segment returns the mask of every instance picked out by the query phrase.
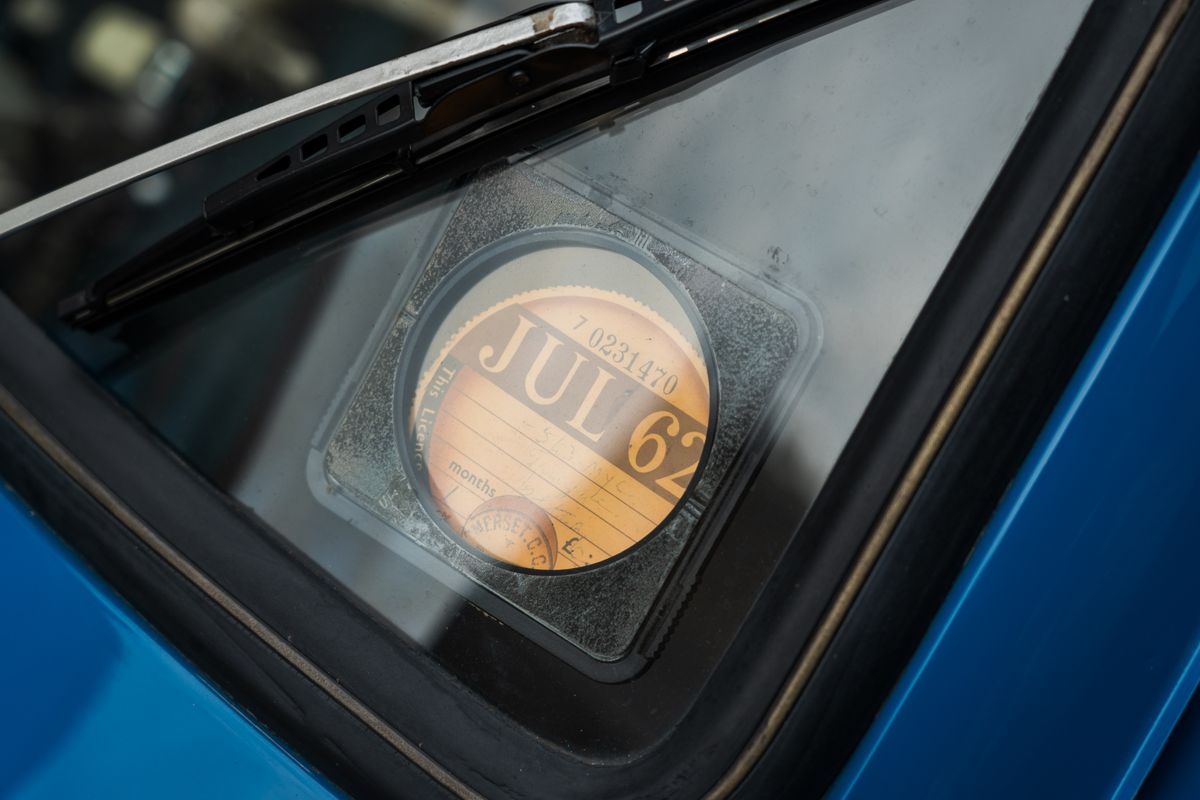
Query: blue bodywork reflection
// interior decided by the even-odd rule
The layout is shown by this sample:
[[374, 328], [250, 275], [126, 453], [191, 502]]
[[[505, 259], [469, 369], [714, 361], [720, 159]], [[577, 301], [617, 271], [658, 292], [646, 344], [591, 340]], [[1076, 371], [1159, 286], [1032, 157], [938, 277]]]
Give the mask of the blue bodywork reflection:
[[0, 528], [4, 554], [0, 561], [0, 609], [4, 609], [3, 646], [0, 650], [0, 796], [23, 798], [108, 797], [137, 798], [331, 798], [332, 791], [196, 675], [72, 557], [8, 490], [0, 490]]
[[1200, 680], [1200, 310], [1200, 166], [1196, 164], [920, 648], [832, 795], [839, 798], [1130, 797], [1138, 790]]

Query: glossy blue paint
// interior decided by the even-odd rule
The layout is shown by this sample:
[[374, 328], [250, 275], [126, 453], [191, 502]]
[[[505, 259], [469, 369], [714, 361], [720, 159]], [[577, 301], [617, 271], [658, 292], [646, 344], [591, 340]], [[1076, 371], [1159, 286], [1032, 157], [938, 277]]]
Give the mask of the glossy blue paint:
[[838, 798], [1129, 797], [1137, 791], [1200, 680], [1200, 376], [1200, 162], [1192, 170], [1101, 331], [906, 672], [831, 795]]
[[10, 491], [0, 489], [0, 615], [3, 646], [0, 652], [0, 796], [20, 798], [113, 797], [132, 798], [332, 798], [332, 791], [196, 675], [108, 590], [75, 561]]
[[1194, 800], [1200, 796], [1200, 697], [1194, 696], [1184, 714], [1179, 720], [1147, 779], [1139, 792], [1139, 797], [1145, 800]]

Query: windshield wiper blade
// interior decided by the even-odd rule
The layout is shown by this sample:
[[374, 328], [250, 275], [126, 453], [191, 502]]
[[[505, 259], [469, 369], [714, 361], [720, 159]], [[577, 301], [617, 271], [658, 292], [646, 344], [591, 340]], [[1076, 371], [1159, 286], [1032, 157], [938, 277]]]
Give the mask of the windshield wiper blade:
[[783, 39], [850, 16], [884, 0], [741, 0], [642, 0], [639, 13], [628, 18], [621, 11], [632, 6], [622, 0], [597, 0], [594, 7], [576, 2], [544, 8], [532, 16], [534, 35], [501, 48], [487, 46], [487, 33], [512, 21], [464, 36], [456, 56], [418, 74], [403, 77], [382, 94], [296, 144], [247, 175], [207, 196], [200, 217], [60, 303], [59, 316], [71, 326], [95, 330], [221, 273], [215, 267], [335, 209], [385, 189], [388, 201], [469, 172], [514, 152], [529, 142], [583, 125], [649, 95], [688, 84], [716, 68]]

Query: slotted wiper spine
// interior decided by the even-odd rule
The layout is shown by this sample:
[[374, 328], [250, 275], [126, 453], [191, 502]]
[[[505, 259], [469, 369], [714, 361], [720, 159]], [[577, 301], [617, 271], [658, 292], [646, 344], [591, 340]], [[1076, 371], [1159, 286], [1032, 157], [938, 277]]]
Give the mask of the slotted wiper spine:
[[387, 88], [365, 104], [206, 198], [200, 218], [60, 303], [60, 316], [71, 325], [94, 330], [171, 292], [203, 280], [202, 273], [212, 266], [361, 196], [387, 188], [387, 200], [476, 169], [532, 142], [617, 111], [644, 96], [690, 83], [703, 74], [789, 36], [832, 22], [884, 0], [747, 0], [721, 3], [710, 0], [643, 0], [640, 13], [624, 20], [612, 0], [600, 0], [594, 6], [577, 2], [558, 5], [469, 34], [415, 55], [388, 80], [375, 75], [371, 90], [348, 90], [353, 98]]

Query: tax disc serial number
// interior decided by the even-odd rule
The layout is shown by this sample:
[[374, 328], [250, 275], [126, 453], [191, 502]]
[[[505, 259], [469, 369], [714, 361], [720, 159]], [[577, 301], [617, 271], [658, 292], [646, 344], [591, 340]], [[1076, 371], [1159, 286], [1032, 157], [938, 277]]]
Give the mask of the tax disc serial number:
[[568, 570], [602, 562], [627, 550], [653, 532], [679, 504], [697, 475], [708, 431], [711, 402], [708, 371], [694, 341], [648, 306], [618, 292], [590, 287], [562, 286], [515, 294], [474, 317], [438, 347], [416, 390], [410, 418], [409, 454], [438, 514], [465, 543], [497, 561], [532, 570]]

